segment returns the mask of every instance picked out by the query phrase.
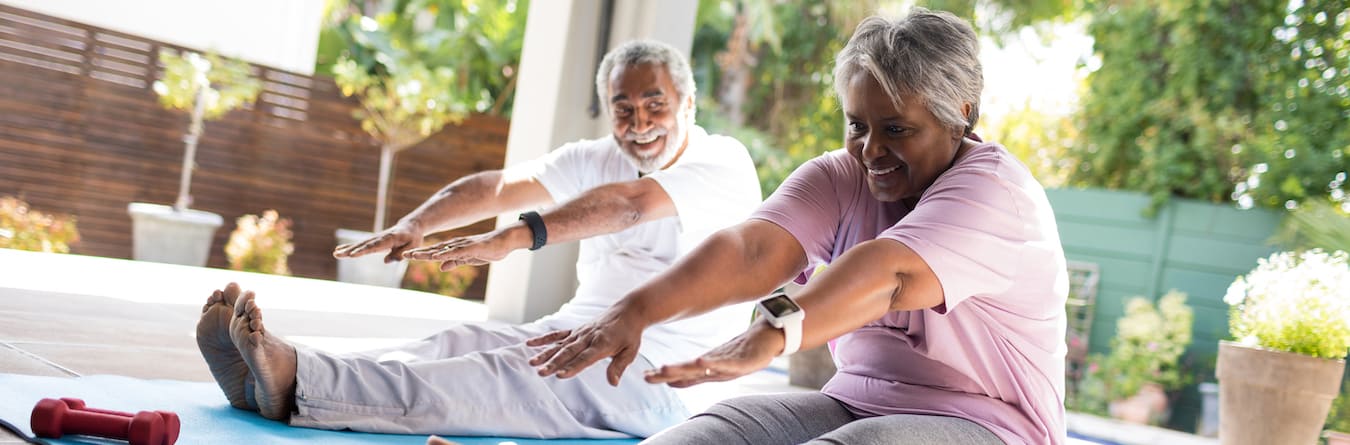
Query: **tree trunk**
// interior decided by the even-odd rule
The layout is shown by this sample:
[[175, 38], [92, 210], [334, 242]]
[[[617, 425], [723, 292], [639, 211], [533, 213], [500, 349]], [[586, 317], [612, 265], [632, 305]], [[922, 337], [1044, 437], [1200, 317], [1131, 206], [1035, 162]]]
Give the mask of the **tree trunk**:
[[718, 104], [723, 115], [735, 126], [743, 126], [745, 121], [743, 109], [750, 84], [751, 69], [757, 62], [750, 48], [748, 19], [743, 7], [735, 16], [733, 29], [728, 41], [726, 50], [717, 54], [715, 60], [722, 72], [721, 82], [718, 93]]
[[184, 138], [185, 150], [180, 178], [180, 187], [174, 207], [174, 211], [181, 212], [187, 209], [191, 205], [190, 190], [190, 185], [192, 173], [195, 166], [195, 154], [200, 136], [203, 131], [203, 122], [205, 86], [199, 86], [194, 99], [194, 106], [191, 117], [191, 122], [187, 134]]
[[392, 174], [392, 170], [395, 151], [395, 147], [389, 144], [384, 144], [381, 149], [376, 209], [373, 232], [378, 233], [384, 229], [385, 222], [385, 218], [387, 211], [387, 198]]

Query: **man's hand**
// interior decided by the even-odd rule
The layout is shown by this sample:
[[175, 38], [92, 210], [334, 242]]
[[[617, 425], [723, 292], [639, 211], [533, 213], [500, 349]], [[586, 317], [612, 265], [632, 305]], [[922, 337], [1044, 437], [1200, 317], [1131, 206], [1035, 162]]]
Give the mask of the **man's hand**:
[[416, 248], [421, 245], [423, 234], [421, 230], [410, 224], [400, 223], [381, 232], [364, 241], [337, 246], [333, 254], [335, 258], [353, 258], [373, 253], [389, 251], [384, 260], [385, 264], [401, 260], [405, 251]]
[[519, 227], [514, 226], [482, 234], [455, 238], [430, 246], [409, 250], [403, 253], [403, 257], [409, 259], [442, 262], [441, 271], [449, 270], [461, 265], [482, 265], [502, 259], [513, 250], [530, 247], [530, 240], [524, 239]]
[[694, 360], [682, 363], [662, 366], [658, 369], [646, 373], [645, 380], [650, 383], [666, 383], [673, 387], [681, 388], [711, 381], [724, 381], [731, 380], [767, 367], [773, 358], [783, 349], [784, 339], [782, 332], [763, 322], [758, 322], [745, 332], [733, 339], [713, 349]]
[[538, 374], [543, 377], [554, 375], [560, 378], [570, 378], [579, 374], [586, 368], [604, 358], [613, 358], [607, 369], [607, 380], [613, 386], [617, 386], [624, 371], [635, 359], [638, 353], [644, 324], [626, 318], [621, 311], [612, 311], [596, 320], [573, 330], [556, 331], [527, 340], [527, 346], [552, 346], [531, 358], [530, 365], [538, 367]]

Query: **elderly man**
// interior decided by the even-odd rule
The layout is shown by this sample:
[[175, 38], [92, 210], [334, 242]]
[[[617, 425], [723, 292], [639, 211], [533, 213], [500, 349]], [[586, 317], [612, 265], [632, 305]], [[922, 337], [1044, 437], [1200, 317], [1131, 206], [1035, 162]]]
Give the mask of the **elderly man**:
[[[674, 48], [653, 41], [631, 42], [605, 55], [595, 81], [612, 122], [613, 136], [567, 144], [540, 158], [502, 171], [480, 172], [452, 182], [390, 228], [362, 242], [337, 247], [335, 256], [343, 258], [382, 253], [388, 262], [406, 259], [442, 261], [442, 268], [496, 261], [517, 249], [538, 249], [550, 244], [581, 240], [577, 294], [557, 312], [528, 324], [465, 323], [405, 346], [348, 355], [334, 355], [293, 346], [266, 328], [253, 294], [232, 283], [209, 298], [198, 326], [198, 344], [214, 376], [232, 405], [296, 426], [376, 432], [461, 435], [500, 435], [542, 438], [598, 438], [645, 437], [686, 418], [688, 413], [672, 389], [642, 382], [642, 372], [696, 355], [744, 330], [750, 314], [747, 308], [732, 308], [650, 329], [641, 345], [617, 355], [609, 369], [596, 368], [571, 379], [540, 378], [527, 360], [534, 354], [523, 341], [551, 331], [574, 328], [602, 313], [623, 295], [665, 269], [715, 231], [744, 219], [760, 200], [756, 176], [745, 147], [732, 138], [710, 135], [694, 124], [695, 88], [687, 61]], [[517, 222], [490, 232], [421, 247], [423, 236], [501, 214], [551, 206], [546, 212], [526, 211]]]

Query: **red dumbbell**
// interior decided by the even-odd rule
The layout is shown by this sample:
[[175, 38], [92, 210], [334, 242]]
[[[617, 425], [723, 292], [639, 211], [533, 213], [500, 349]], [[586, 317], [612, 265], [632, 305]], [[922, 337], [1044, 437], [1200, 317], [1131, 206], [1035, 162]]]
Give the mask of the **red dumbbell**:
[[70, 398], [58, 399], [44, 399], [38, 402], [32, 413], [31, 424], [34, 434], [40, 437], [51, 438], [59, 438], [65, 434], [76, 434], [117, 439], [128, 440], [130, 445], [173, 445], [176, 441], [180, 427], [179, 420], [175, 413], [163, 411], [142, 411], [135, 414], [91, 408], [87, 408], [82, 400]]

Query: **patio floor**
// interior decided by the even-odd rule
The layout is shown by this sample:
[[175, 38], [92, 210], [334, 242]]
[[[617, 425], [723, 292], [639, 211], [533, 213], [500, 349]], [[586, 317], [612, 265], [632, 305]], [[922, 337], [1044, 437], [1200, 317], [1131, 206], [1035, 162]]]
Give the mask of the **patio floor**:
[[[233, 281], [257, 293], [259, 304], [265, 309], [268, 327], [291, 341], [336, 352], [357, 350], [389, 345], [429, 335], [454, 322], [486, 320], [486, 307], [479, 303], [420, 292], [308, 279], [86, 256], [35, 253], [0, 248], [0, 373], [64, 377], [111, 374], [140, 378], [211, 382], [210, 374], [195, 345], [195, 325], [202, 306], [211, 291]], [[1084, 435], [1130, 445], [1160, 444], [1209, 445], [1218, 441], [1168, 430], [1121, 424], [1110, 420], [1069, 413], [1069, 429]], [[700, 385], [683, 391], [682, 396], [692, 412], [699, 412], [719, 400], [744, 394], [810, 390], [789, 385], [780, 360], [770, 369], [730, 382]], [[0, 444], [23, 442], [0, 430]], [[1072, 444], [1090, 443], [1071, 439]]]

